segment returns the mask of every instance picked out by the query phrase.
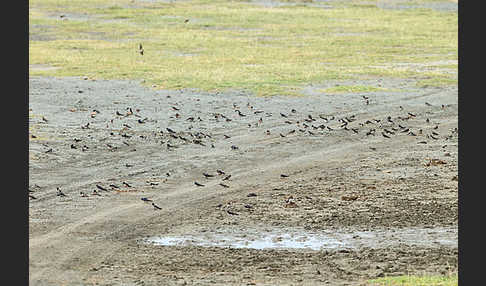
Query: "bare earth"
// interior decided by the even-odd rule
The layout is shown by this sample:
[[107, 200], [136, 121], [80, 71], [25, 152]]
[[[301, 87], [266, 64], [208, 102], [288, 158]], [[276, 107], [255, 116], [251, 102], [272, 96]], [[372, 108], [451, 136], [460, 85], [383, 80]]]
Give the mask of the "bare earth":
[[[392, 275], [417, 274], [446, 274], [457, 271], [457, 221], [458, 88], [417, 88], [414, 81], [389, 79], [326, 83], [321, 86], [308, 86], [305, 97], [278, 97], [261, 98], [238, 91], [216, 94], [185, 90], [169, 92], [146, 89], [134, 81], [99, 81], [70, 78], [63, 79], [32, 77], [29, 82], [30, 145], [29, 184], [30, 188], [29, 229], [29, 279], [31, 285], [363, 285], [368, 279]], [[258, 249], [211, 245], [217, 235], [236, 235], [243, 240], [263, 238], [270, 232], [299, 233], [304, 236], [320, 232], [334, 234], [347, 244], [317, 249], [278, 248]], [[391, 91], [362, 94], [326, 95], [319, 91], [336, 84], [381, 86]], [[202, 246], [190, 241], [174, 246], [155, 245], [146, 239], [165, 236], [195, 236], [205, 238], [209, 245]], [[161, 208], [156, 210], [150, 202], [141, 201], [144, 196]], [[415, 234], [419, 238], [409, 239], [402, 233]], [[366, 233], [379, 234], [368, 240]], [[348, 242], [343, 233], [351, 234]], [[66, 195], [59, 196], [57, 187]]]

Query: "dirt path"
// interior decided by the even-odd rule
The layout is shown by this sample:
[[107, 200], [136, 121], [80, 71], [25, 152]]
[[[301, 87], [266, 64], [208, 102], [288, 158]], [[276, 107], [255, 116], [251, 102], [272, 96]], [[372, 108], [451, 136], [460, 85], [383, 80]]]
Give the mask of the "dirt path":
[[[448, 229], [447, 237], [457, 237], [457, 89], [419, 89], [410, 81], [389, 80], [354, 82], [350, 84], [378, 84], [397, 91], [354, 95], [312, 95], [312, 91], [323, 87], [309, 87], [308, 97], [290, 98], [284, 97], [258, 98], [244, 93], [208, 94], [185, 90], [175, 92], [146, 90], [135, 82], [40, 78], [30, 78], [30, 136], [30, 189], [35, 199], [30, 199], [29, 279], [33, 285], [206, 285], [307, 285], [312, 284], [353, 285], [374, 277], [412, 273], [446, 273], [457, 270], [457, 247], [437, 241], [420, 241], [412, 245], [400, 238], [371, 247], [323, 249], [317, 251], [306, 249], [258, 249], [187, 246], [157, 246], [142, 242], [148, 237], [196, 234], [210, 236], [216, 232], [262, 232], [266, 229], [313, 231], [378, 231], [391, 234], [412, 228], [427, 230]], [[142, 196], [151, 199], [161, 210], [155, 210], [151, 203], [141, 201]], [[58, 196], [58, 186], [66, 196]]]

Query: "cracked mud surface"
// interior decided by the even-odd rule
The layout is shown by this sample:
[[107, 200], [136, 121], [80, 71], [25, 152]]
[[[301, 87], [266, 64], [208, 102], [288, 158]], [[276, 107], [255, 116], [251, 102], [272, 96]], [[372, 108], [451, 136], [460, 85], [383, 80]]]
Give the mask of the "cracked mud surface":
[[[32, 77], [29, 81], [29, 183], [32, 196], [29, 209], [29, 278], [32, 285], [242, 285], [359, 285], [370, 279], [386, 275], [423, 274], [444, 274], [457, 271], [457, 244], [440, 243], [440, 231], [457, 240], [458, 209], [457, 204], [458, 103], [457, 88], [417, 88], [412, 80], [366, 80], [367, 85], [379, 85], [393, 91], [337, 95], [317, 94], [318, 86], [309, 87], [306, 97], [258, 97], [241, 92], [213, 94], [189, 90], [169, 91], [149, 90], [132, 81], [110, 81]], [[315, 232], [323, 231], [376, 232], [390, 234], [390, 240], [371, 247], [320, 249], [257, 249], [196, 246], [159, 246], [140, 242], [150, 237], [238, 231], [264, 234], [268, 230]], [[436, 241], [426, 240], [412, 244], [391, 234], [411, 229], [438, 231]], [[140, 198], [151, 199], [159, 210]], [[59, 196], [58, 188], [67, 196]]]

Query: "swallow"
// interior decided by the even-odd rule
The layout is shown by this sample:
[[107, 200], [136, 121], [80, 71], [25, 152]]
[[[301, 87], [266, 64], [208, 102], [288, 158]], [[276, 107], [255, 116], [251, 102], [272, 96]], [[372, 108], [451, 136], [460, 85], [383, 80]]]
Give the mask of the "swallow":
[[123, 124], [123, 126], [130, 129], [132, 127], [127, 124]]
[[383, 137], [387, 138], [391, 138], [383, 132], [382, 133]]
[[315, 133], [314, 133], [309, 130], [308, 129], [308, 133], [311, 135], [315, 135]]
[[374, 147], [370, 147], [371, 150], [375, 151], [378, 150]]
[[152, 202], [152, 206], [153, 206], [155, 210], [161, 210], [161, 208], [156, 205], [156, 204]]
[[237, 150], [240, 148], [234, 145], [232, 145], [231, 148], [233, 150]]
[[393, 123], [393, 122], [390, 115], [389, 117], [388, 115], [387, 119], [389, 123], [390, 122]]
[[193, 122], [194, 121], [194, 117], [190, 117], [185, 120]]
[[145, 197], [142, 197], [141, 200], [147, 202], [152, 202], [152, 200]]
[[330, 131], [335, 130], [331, 128], [332, 127], [326, 126], [326, 128]]
[[409, 128], [407, 128], [403, 130], [400, 132], [405, 133], [409, 131]]
[[66, 197], [67, 195], [64, 194], [58, 186], [57, 188], [57, 192], [58, 190], [57, 195], [58, 196]]
[[222, 183], [221, 183], [218, 185], [225, 187], [225, 188], [229, 188], [229, 186]]
[[426, 123], [429, 123], [430, 121], [428, 117], [426, 120]]
[[354, 133], [358, 134], [358, 129], [356, 128], [351, 128], [351, 129]]
[[260, 117], [260, 120], [259, 118], [258, 123], [260, 123], [260, 125], [263, 121], [262, 117]]
[[145, 123], [148, 118], [143, 118], [145, 119], [138, 119], [138, 123], [142, 124]]
[[225, 134], [223, 134], [225, 138], [226, 139], [232, 138], [231, 137]]
[[142, 44], [140, 42], [139, 45], [139, 50], [143, 50]]
[[412, 117], [416, 117], [416, 115], [412, 113], [408, 112], [408, 116], [409, 115]]
[[292, 114], [293, 113], [294, 113], [298, 112], [294, 109], [291, 109]]
[[123, 114], [118, 111], [116, 111], [116, 115], [121, 116], [123, 116]]
[[126, 182], [122, 182], [124, 186], [125, 185], [127, 187], [133, 187], [131, 185]]
[[223, 175], [226, 173], [224, 171], [217, 169], [219, 170], [216, 170], [219, 175]]
[[411, 131], [408, 133], [408, 135], [415, 136], [417, 135]]
[[109, 191], [107, 189], [98, 184], [96, 184], [96, 187], [101, 190], [104, 191]]
[[286, 114], [280, 113], [281, 116], [287, 118], [288, 116]]
[[236, 110], [238, 114], [238, 115], [243, 117], [247, 115], [244, 115], [243, 112], [242, 114], [240, 110]]
[[113, 188], [119, 189], [119, 186], [112, 184], [108, 185]]
[[171, 148], [177, 148], [177, 146], [172, 145], [168, 143], [166, 145], [168, 149]]
[[287, 135], [295, 133], [295, 129], [292, 130], [287, 133]]
[[81, 126], [82, 129], [89, 129], [90, 122], [89, 124], [89, 122], [85, 125]]
[[73, 138], [74, 142], [78, 143], [82, 141], [82, 139], [80, 139], [74, 138], [74, 140]]
[[427, 144], [427, 142], [425, 141], [421, 141], [416, 144]]
[[370, 129], [366, 134], [367, 136], [372, 135], [374, 135], [375, 131], [375, 129]]
[[433, 131], [432, 130], [432, 134], [436, 136], [439, 136], [439, 134]]
[[284, 178], [289, 177], [289, 175], [283, 174], [281, 174], [280, 177]]
[[177, 133], [173, 130], [169, 128], [166, 128], [166, 130], [170, 133], [176, 134], [174, 133]]
[[252, 209], [253, 207], [253, 206], [249, 204], [245, 204], [244, 207], [248, 209]]
[[271, 135], [270, 130], [266, 130], [266, 135], [270, 135], [270, 133]]
[[185, 23], [189, 22], [189, 19], [185, 19], [184, 22]]
[[431, 138], [435, 140], [438, 140], [440, 138], [435, 137], [432, 135], [430, 135], [430, 139]]
[[71, 149], [77, 149], [77, 147], [73, 144], [71, 144], [70, 148], [71, 146]]
[[282, 137], [286, 137], [284, 134], [280, 133], [279, 135]]
[[255, 193], [250, 193], [246, 196], [249, 197], [255, 197], [258, 195]]
[[214, 175], [205, 173], [201, 173], [207, 178], [214, 177]]
[[180, 111], [180, 109], [174, 106], [171, 106], [171, 108], [175, 111]]
[[197, 186], [203, 187], [206, 185], [201, 184], [196, 181], [196, 182], [193, 183]]
[[254, 114], [257, 114], [262, 113], [265, 111], [259, 110], [255, 111]]
[[227, 180], [231, 178], [231, 174], [227, 176], [222, 179], [223, 181]]
[[232, 210], [227, 210], [226, 212], [231, 215], [237, 215], [239, 214], [231, 211]]
[[43, 116], [42, 115], [42, 120], [46, 123], [48, 123], [48, 119]]
[[288, 120], [286, 121], [285, 122], [285, 123], [290, 124], [292, 124], [292, 122]]

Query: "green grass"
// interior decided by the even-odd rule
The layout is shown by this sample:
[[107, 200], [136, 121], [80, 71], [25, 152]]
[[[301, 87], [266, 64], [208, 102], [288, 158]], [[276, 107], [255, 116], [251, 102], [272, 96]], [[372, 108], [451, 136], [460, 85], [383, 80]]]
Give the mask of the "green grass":
[[391, 277], [387, 277], [371, 280], [369, 282], [369, 286], [458, 286], [458, 274], [452, 274], [445, 276], [410, 276], [410, 275]]
[[[245, 89], [260, 95], [296, 94], [302, 86], [333, 80], [355, 79], [377, 77], [414, 78], [423, 85], [445, 86], [457, 84], [457, 74], [446, 73], [433, 65], [439, 61], [449, 61], [448, 67], [456, 70], [458, 54], [457, 32], [458, 24], [457, 13], [441, 12], [425, 9], [387, 10], [368, 5], [360, 6], [358, 0], [344, 2], [332, 9], [302, 6], [266, 7], [241, 1], [199, 0], [168, 3], [160, 2], [143, 2], [96, 0], [30, 0], [29, 5], [29, 26], [32, 39], [29, 43], [29, 64], [44, 64], [60, 68], [49, 70], [30, 69], [30, 75], [65, 76], [84, 76], [101, 79], [144, 79], [146, 85], [169, 89], [194, 88], [209, 91], [232, 89]], [[412, 68], [394, 68], [393, 63], [419, 63], [431, 68], [426, 71], [418, 71]], [[144, 56], [137, 52], [139, 42], [144, 46]], [[45, 36], [49, 40], [34, 40], [37, 35]], [[68, 20], [59, 19], [59, 14], [68, 14]]]

